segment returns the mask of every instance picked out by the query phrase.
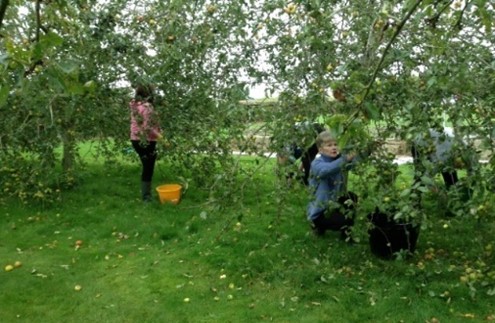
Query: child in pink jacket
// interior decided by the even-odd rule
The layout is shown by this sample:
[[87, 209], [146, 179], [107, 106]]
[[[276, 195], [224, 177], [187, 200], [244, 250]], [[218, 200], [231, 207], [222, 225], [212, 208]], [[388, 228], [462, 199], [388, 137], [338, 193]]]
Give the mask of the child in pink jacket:
[[138, 154], [142, 164], [141, 181], [141, 192], [143, 201], [147, 202], [151, 201], [151, 185], [156, 158], [156, 142], [162, 138], [161, 131], [159, 125], [158, 117], [153, 108], [153, 88], [149, 85], [138, 85], [135, 90], [135, 98], [129, 103], [130, 111], [130, 137], [133, 148]]

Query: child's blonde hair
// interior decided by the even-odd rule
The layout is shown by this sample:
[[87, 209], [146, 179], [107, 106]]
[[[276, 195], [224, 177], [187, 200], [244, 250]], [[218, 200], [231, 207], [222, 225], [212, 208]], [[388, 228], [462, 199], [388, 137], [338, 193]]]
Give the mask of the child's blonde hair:
[[325, 143], [327, 143], [331, 141], [336, 141], [336, 140], [335, 136], [330, 133], [330, 132], [326, 130], [324, 131], [319, 133], [316, 139], [316, 144], [318, 148], [322, 147]]

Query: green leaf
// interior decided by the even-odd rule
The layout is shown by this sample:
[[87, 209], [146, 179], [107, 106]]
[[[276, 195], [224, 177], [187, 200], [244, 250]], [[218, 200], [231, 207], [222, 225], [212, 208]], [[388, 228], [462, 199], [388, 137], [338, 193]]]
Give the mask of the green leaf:
[[485, 27], [485, 32], [488, 34], [490, 34], [492, 29], [493, 18], [487, 10], [483, 7], [479, 7], [479, 14], [483, 23]]
[[63, 42], [63, 38], [57, 34], [53, 32], [50, 32], [48, 33], [42, 37], [42, 40], [48, 45], [56, 47], [57, 46], [61, 45]]
[[72, 81], [68, 81], [70, 82], [67, 82], [66, 87], [68, 90], [70, 94], [77, 95], [81, 95], [85, 93], [85, 89], [84, 86], [77, 82]]
[[55, 48], [63, 43], [63, 38], [55, 33], [50, 32], [45, 35], [41, 36], [39, 42], [37, 42], [33, 50], [32, 56], [32, 60], [36, 61], [41, 59], [49, 53], [51, 49]]
[[5, 104], [7, 100], [9, 94], [10, 88], [8, 85], [3, 85], [0, 89], [0, 107], [3, 107]]
[[404, 190], [400, 193], [400, 197], [405, 197], [410, 195], [411, 191], [410, 189], [406, 189]]
[[365, 105], [366, 110], [368, 113], [370, 119], [375, 120], [379, 120], [380, 114], [379, 109], [374, 105], [368, 102]]
[[53, 68], [49, 68], [48, 70], [47, 68], [47, 77], [49, 86], [54, 90], [59, 91], [66, 91], [65, 85], [63, 81], [60, 73], [58, 69]]
[[76, 71], [78, 70], [79, 64], [73, 61], [64, 61], [62, 62], [57, 64], [57, 65], [61, 71], [62, 70], [65, 74], [71, 74]]
[[424, 187], [425, 186], [421, 186], [417, 189], [423, 193], [427, 193], [429, 192], [428, 188]]
[[437, 81], [435, 77], [430, 77], [432, 78], [428, 79], [427, 83], [428, 87], [429, 88], [433, 86], [437, 83]]
[[427, 185], [434, 185], [434, 182], [430, 177], [426, 176], [422, 176], [421, 178], [421, 182]]

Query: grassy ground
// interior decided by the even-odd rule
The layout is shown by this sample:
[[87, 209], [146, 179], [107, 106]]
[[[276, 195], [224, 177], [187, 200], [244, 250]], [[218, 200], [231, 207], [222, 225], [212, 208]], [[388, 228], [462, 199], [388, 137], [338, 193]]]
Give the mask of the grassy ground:
[[[272, 168], [267, 168], [254, 185], [246, 188], [244, 206], [213, 211], [205, 206], [208, 193], [191, 184], [180, 205], [143, 204], [139, 198], [139, 165], [135, 163], [105, 168], [99, 163], [90, 164], [79, 185], [63, 196], [63, 204], [44, 209], [9, 201], [0, 205], [0, 264], [4, 267], [17, 261], [23, 263], [19, 268], [0, 272], [0, 317], [3, 322], [241, 322], [265, 321], [288, 322], [483, 322], [495, 320], [494, 299], [493, 223], [479, 223], [470, 218], [433, 218], [431, 228], [421, 231], [416, 255], [406, 260], [381, 260], [370, 253], [364, 218], [359, 219], [356, 228], [357, 244], [349, 245], [339, 240], [338, 235], [330, 233], [321, 238], [313, 236], [304, 217], [307, 196], [304, 188], [297, 185], [287, 189], [274, 178]], [[155, 185], [173, 179], [173, 172], [160, 160], [155, 178]], [[283, 197], [275, 194], [278, 190], [289, 190]], [[247, 167], [253, 160], [245, 160]]]

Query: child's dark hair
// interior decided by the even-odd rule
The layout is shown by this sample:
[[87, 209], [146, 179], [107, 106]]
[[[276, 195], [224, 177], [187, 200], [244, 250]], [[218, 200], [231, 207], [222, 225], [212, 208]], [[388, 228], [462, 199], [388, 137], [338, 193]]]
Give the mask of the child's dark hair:
[[135, 100], [140, 101], [147, 101], [145, 102], [153, 103], [153, 97], [154, 89], [152, 85], [148, 84], [138, 84], [135, 88]]

